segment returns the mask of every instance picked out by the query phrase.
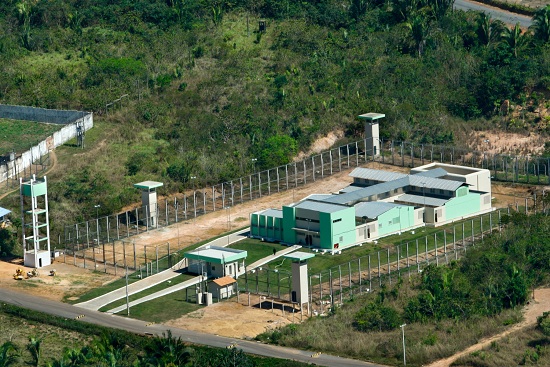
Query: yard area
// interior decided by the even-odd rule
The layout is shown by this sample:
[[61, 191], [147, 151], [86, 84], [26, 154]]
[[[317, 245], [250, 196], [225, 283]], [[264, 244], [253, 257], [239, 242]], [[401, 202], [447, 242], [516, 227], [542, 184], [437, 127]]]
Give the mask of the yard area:
[[0, 155], [5, 155], [13, 150], [17, 153], [20, 153], [30, 148], [62, 128], [64, 125], [42, 123], [38, 122], [4, 119], [0, 119]]

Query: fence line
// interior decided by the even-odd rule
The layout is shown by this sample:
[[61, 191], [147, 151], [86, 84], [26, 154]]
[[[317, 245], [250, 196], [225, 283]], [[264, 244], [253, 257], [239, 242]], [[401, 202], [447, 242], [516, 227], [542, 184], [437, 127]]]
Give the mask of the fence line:
[[149, 223], [149, 213], [154, 212], [150, 208], [140, 207], [121, 213], [97, 218], [84, 222], [64, 226], [63, 239], [60, 235], [58, 248], [63, 248], [71, 253], [84, 246], [88, 247], [120, 240], [152, 230], [179, 222], [193, 219], [204, 214], [227, 209], [237, 204], [253, 200], [271, 194], [296, 188], [332, 175], [351, 167], [357, 167], [371, 161], [406, 167], [412, 167], [437, 160], [446, 163], [466, 165], [490, 170], [494, 181], [500, 181], [537, 184], [550, 184], [549, 168], [550, 158], [522, 156], [513, 156], [495, 155], [451, 147], [428, 145], [391, 141], [381, 141], [380, 156], [373, 156], [371, 151], [367, 151], [366, 139], [328, 150], [300, 161], [262, 171], [255, 172], [250, 175], [202, 189], [185, 191], [180, 198], [161, 200], [156, 207], [157, 219], [154, 224]]
[[[407, 241], [396, 239], [399, 243], [380, 250], [368, 253], [349, 262], [331, 267], [316, 274], [309, 273], [310, 306], [309, 313], [315, 315], [324, 314], [359, 294], [368, 293], [384, 285], [390, 285], [399, 278], [421, 272], [423, 268], [431, 264], [438, 266], [446, 264], [461, 257], [467, 250], [488, 235], [502, 230], [501, 217], [510, 214], [511, 208], [509, 207], [484, 214], [466, 221], [456, 223], [432, 234]], [[255, 295], [278, 302], [291, 302], [290, 288], [290, 273], [265, 267], [260, 271], [252, 271], [239, 278], [239, 291]], [[529, 208], [521, 208], [527, 212]]]

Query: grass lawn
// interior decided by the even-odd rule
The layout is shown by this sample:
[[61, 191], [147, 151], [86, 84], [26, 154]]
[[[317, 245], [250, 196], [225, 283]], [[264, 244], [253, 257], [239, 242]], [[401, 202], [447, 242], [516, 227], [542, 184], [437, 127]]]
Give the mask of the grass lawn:
[[20, 153], [30, 148], [62, 128], [64, 125], [42, 123], [38, 122], [6, 119], [0, 119], [0, 155], [5, 155], [15, 149], [15, 152]]
[[[180, 317], [203, 307], [203, 305], [199, 305], [185, 300], [185, 290], [182, 290], [135, 306], [130, 308], [130, 317], [150, 322], [161, 323], [169, 320], [176, 319]], [[126, 316], [126, 309], [116, 314], [122, 316]]]
[[[129, 300], [130, 302], [154, 293], [168, 288], [176, 285], [193, 278], [194, 275], [185, 274], [181, 274], [169, 280], [142, 291], [129, 296]], [[123, 298], [107, 305], [99, 309], [104, 312], [122, 305], [126, 304], [126, 298]]]
[[247, 239], [238, 242], [229, 246], [231, 248], [242, 250], [246, 250], [247, 252], [246, 264], [251, 264], [265, 257], [269, 256], [273, 254], [273, 250], [279, 251], [284, 249], [287, 247], [277, 243], [261, 242], [263, 241], [252, 239]]

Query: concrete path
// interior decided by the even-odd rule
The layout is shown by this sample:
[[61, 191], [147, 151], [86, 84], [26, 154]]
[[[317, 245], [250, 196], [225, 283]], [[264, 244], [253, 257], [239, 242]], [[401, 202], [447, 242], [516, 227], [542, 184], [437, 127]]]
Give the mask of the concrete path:
[[[186, 288], [200, 283], [201, 279], [201, 276], [197, 276], [184, 282], [154, 293], [130, 302], [129, 305], [130, 307], [152, 300], [166, 295]], [[107, 311], [107, 313], [115, 314], [124, 310], [128, 307], [125, 303], [124, 305], [117, 307]]]
[[[161, 297], [166, 295], [186, 288], [197, 284], [201, 281], [201, 277], [197, 275], [197, 277], [173, 286], [152, 294], [139, 299], [133, 301], [129, 303], [130, 308], [131, 307], [150, 300]], [[277, 252], [273, 255], [270, 255], [257, 261], [252, 264], [247, 266], [246, 269], [248, 271], [256, 268], [271, 261], [281, 257], [287, 254], [297, 250], [303, 246], [295, 245]], [[126, 305], [122, 305], [106, 312], [115, 314], [122, 311], [128, 307]]]
[[[132, 295], [178, 276], [181, 273], [175, 269], [181, 269], [184, 259], [171, 268], [133, 283], [128, 286], [128, 295]], [[123, 287], [91, 300], [75, 304], [75, 306], [91, 310], [98, 310], [104, 306], [115, 301], [126, 297], [126, 287]], [[224, 247], [247, 238], [247, 234], [249, 231], [249, 227], [214, 240], [199, 247], [213, 246]]]

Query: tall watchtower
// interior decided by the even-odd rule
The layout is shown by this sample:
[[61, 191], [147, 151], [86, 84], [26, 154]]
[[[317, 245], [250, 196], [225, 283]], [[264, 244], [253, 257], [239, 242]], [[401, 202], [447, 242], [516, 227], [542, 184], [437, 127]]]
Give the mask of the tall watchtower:
[[140, 183], [134, 184], [134, 187], [142, 190], [142, 198], [143, 216], [145, 224], [149, 227], [156, 227], [157, 225], [158, 212], [157, 211], [158, 206], [157, 203], [157, 196], [156, 189], [163, 186], [162, 182], [149, 181], [145, 181]]
[[38, 268], [51, 264], [48, 200], [47, 193], [47, 178], [37, 179], [34, 174], [31, 179], [23, 182], [23, 178], [20, 178], [20, 192], [22, 223], [22, 237], [24, 253], [24, 265], [29, 267]]
[[364, 120], [365, 126], [365, 137], [367, 154], [371, 155], [374, 158], [380, 154], [379, 120], [380, 119], [385, 117], [385, 114], [376, 113], [370, 112], [358, 116], [359, 120]]

